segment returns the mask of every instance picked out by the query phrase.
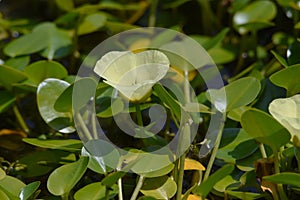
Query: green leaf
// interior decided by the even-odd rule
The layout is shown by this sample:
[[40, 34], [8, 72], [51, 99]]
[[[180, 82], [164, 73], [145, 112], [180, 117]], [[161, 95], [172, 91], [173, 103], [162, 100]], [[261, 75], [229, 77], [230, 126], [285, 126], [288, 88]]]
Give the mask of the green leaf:
[[284, 58], [276, 52], [272, 50], [271, 52], [274, 56], [279, 62], [279, 63], [285, 67], [285, 68], [289, 67], [289, 66], [286, 60], [284, 59], [286, 58]]
[[18, 70], [11, 67], [0, 65], [0, 75], [1, 73], [0, 79], [0, 83], [8, 90], [12, 90], [12, 86], [13, 84], [18, 83], [27, 79], [27, 78], [26, 74]]
[[47, 182], [47, 187], [50, 192], [55, 195], [60, 195], [68, 194], [71, 190], [81, 178], [85, 172], [88, 164], [88, 157], [81, 157], [79, 160], [73, 163], [67, 164], [60, 167], [54, 170], [50, 175]]
[[239, 199], [247, 200], [260, 199], [268, 195], [266, 194], [256, 193], [246, 192], [236, 191], [226, 190], [228, 191], [224, 191], [228, 194]]
[[172, 171], [174, 167], [174, 164], [172, 163], [168, 165], [167, 166], [155, 171], [149, 172], [142, 175], [147, 178], [152, 178], [161, 176], [166, 175]]
[[79, 140], [72, 139], [64, 140], [42, 140], [35, 138], [24, 138], [23, 141], [29, 144], [40, 147], [45, 148], [55, 149], [67, 151], [80, 151], [82, 147], [82, 142]]
[[29, 64], [30, 60], [30, 57], [28, 56], [21, 56], [19, 57], [11, 58], [6, 61], [5, 64], [7, 66], [8, 66], [12, 67], [21, 71], [23, 71], [25, 67]]
[[299, 183], [300, 178], [300, 174], [299, 173], [285, 172], [281, 172], [283, 173], [276, 174], [269, 176], [264, 176], [263, 179], [277, 184], [282, 184], [289, 185], [297, 187], [300, 187], [300, 181]]
[[106, 22], [106, 26], [109, 30], [111, 34], [115, 34], [125, 31], [132, 29], [138, 28], [139, 27], [134, 25], [118, 22], [114, 22], [108, 21], [110, 22]]
[[284, 145], [289, 141], [291, 137], [289, 132], [278, 122], [276, 120], [266, 113], [262, 111], [255, 109], [248, 109], [242, 116], [241, 125], [246, 132], [255, 139], [262, 143], [267, 145], [271, 147], [273, 151], [279, 151], [280, 147]]
[[147, 178], [146, 178], [140, 191], [141, 191], [144, 195], [153, 197], [157, 199], [169, 199], [173, 197], [175, 195], [177, 188], [176, 182], [167, 176], [161, 176], [163, 177]]
[[0, 190], [1, 190], [8, 196], [10, 200], [15, 200], [19, 199], [17, 195], [19, 194], [22, 189], [22, 188], [26, 186], [23, 182], [16, 178], [11, 176], [5, 176], [4, 178], [0, 180]]
[[289, 47], [287, 51], [287, 61], [289, 66], [296, 65], [294, 64], [299, 64], [300, 62], [299, 56], [298, 56], [300, 52], [300, 42], [298, 41], [296, 41], [292, 43]]
[[[212, 100], [215, 102], [212, 102], [215, 106], [220, 112], [230, 111], [237, 108], [248, 105], [250, 103], [257, 97], [261, 88], [260, 83], [256, 78], [250, 77], [246, 77], [237, 80], [225, 86], [225, 90], [226, 94], [227, 102], [223, 98], [224, 92], [224, 88], [218, 89], [220, 90], [212, 89], [208, 90], [207, 93], [208, 98], [212, 101]], [[242, 90], [240, 89], [243, 88]]]
[[119, 162], [120, 155], [117, 149], [111, 144], [103, 140], [90, 140], [83, 145], [85, 146], [82, 150], [82, 155], [86, 156], [91, 157], [88, 167], [96, 172], [105, 174], [111, 170], [116, 168]]
[[61, 94], [57, 99], [54, 105], [54, 107], [57, 111], [62, 112], [70, 112], [73, 110], [71, 109], [78, 110], [82, 108], [82, 107], [87, 105], [89, 102], [94, 96], [97, 85], [96, 81], [94, 79], [90, 78], [82, 78], [78, 80], [77, 80], [71, 85], [61, 93]]
[[27, 166], [25, 171], [21, 171], [17, 173], [20, 175], [26, 178], [41, 176], [46, 174], [50, 172], [55, 168], [59, 166], [59, 163], [63, 162], [63, 163], [76, 161], [75, 160], [75, 155], [68, 152], [57, 150], [45, 150], [41, 151], [34, 151], [26, 154], [22, 156], [19, 160], [19, 162]]
[[0, 180], [4, 178], [5, 178], [6, 174], [4, 170], [1, 168], [0, 169]]
[[228, 165], [225, 165], [221, 168], [215, 172], [211, 175], [209, 177], [206, 181], [203, 182], [193, 190], [193, 193], [199, 195], [203, 198], [207, 198], [206, 197], [212, 189], [213, 188], [215, 184], [228, 175], [234, 170], [234, 165], [230, 164], [226, 164]]
[[55, 0], [56, 5], [61, 9], [65, 11], [72, 11], [74, 8], [74, 4], [73, 0], [62, 0], [64, 1], [59, 0]]
[[[233, 17], [233, 21], [235, 26], [239, 31], [239, 32], [243, 34], [248, 32], [249, 31], [256, 31], [255, 23], [261, 24], [265, 24], [272, 20], [276, 15], [277, 11], [276, 7], [274, 3], [270, 1], [263, 0], [261, 1], [256, 1], [249, 4], [240, 10], [235, 13]], [[239, 28], [239, 26], [251, 23], [252, 25], [247, 27]], [[266, 27], [264, 25], [258, 28], [258, 29]]]
[[159, 84], [155, 84], [153, 87], [153, 88], [157, 95], [161, 100], [164, 103], [168, 106], [175, 115], [178, 118], [176, 119], [181, 119], [181, 107], [179, 103], [171, 96], [163, 86]]
[[273, 74], [270, 78], [271, 82], [274, 83], [274, 84], [284, 88], [287, 90], [287, 96], [291, 96], [296, 94], [300, 92], [300, 81], [299, 77], [300, 71], [300, 65], [296, 66], [292, 66], [279, 71]]
[[100, 182], [97, 182], [87, 185], [76, 192], [74, 196], [75, 200], [95, 200], [104, 199], [105, 197], [106, 190], [109, 190], [109, 193], [110, 199], [114, 197], [117, 193], [118, 195], [118, 189], [117, 185], [113, 185], [111, 189], [109, 188], [108, 188]]
[[37, 32], [33, 33], [32, 33], [22, 36], [19, 38], [15, 40], [14, 40], [4, 47], [4, 50], [3, 50], [5, 54], [11, 57], [14, 57], [23, 55], [27, 55], [38, 52], [46, 48], [47, 46], [47, 44], [43, 41], [45, 41], [45, 37], [44, 35]]
[[93, 13], [85, 17], [83, 21], [80, 25], [78, 29], [78, 34], [81, 35], [88, 34], [96, 31], [105, 25], [106, 21], [106, 17], [103, 13], [97, 12], [98, 13]]
[[117, 171], [117, 172], [112, 173], [107, 176], [104, 179], [103, 177], [102, 184], [110, 188], [120, 179], [118, 178], [122, 178], [126, 173], [121, 171]]
[[53, 120], [61, 118], [66, 118], [70, 121], [72, 117], [71, 113], [63, 112], [57, 112], [54, 108], [55, 103], [58, 98], [61, 94], [70, 84], [62, 80], [50, 78], [45, 80], [38, 85], [37, 94], [37, 103], [39, 111], [41, 115], [45, 122], [49, 124], [51, 127], [63, 133], [70, 133], [75, 131], [74, 127], [69, 125], [71, 124], [64, 121], [60, 121], [56, 122]]
[[29, 184], [22, 188], [21, 193], [20, 191], [19, 198], [22, 200], [26, 200], [30, 199], [30, 196], [31, 198], [39, 187], [40, 183], [40, 181], [35, 181], [37, 182], [33, 182]]
[[5, 200], [11, 200], [5, 193], [5, 192], [0, 189], [0, 199]]
[[225, 28], [221, 31], [215, 36], [209, 40], [203, 43], [202, 46], [204, 48], [207, 50], [208, 50], [220, 44], [223, 39], [224, 39], [226, 35], [229, 31], [231, 29], [227, 28]]
[[57, 57], [55, 54], [59, 52], [58, 51], [71, 45], [71, 39], [67, 32], [57, 28], [55, 24], [49, 22], [45, 22], [36, 26], [32, 31], [32, 32], [17, 39], [8, 44], [4, 49], [4, 53], [9, 56], [14, 57], [22, 55], [26, 55], [38, 52], [43, 50], [42, 55], [46, 57], [50, 60]]
[[6, 111], [6, 110], [12, 106], [16, 99], [15, 98], [12, 94], [4, 90], [0, 90], [0, 113], [2, 113]]
[[211, 49], [210, 50], [209, 48], [208, 53], [211, 57], [214, 62], [214, 63], [219, 64], [223, 64], [228, 63], [234, 60], [235, 58], [236, 57], [234, 52], [228, 49], [221, 47], [216, 47]]
[[225, 129], [223, 135], [222, 139], [227, 136], [228, 137], [226, 133], [232, 133], [230, 134], [231, 138], [234, 134], [235, 137], [231, 142], [222, 147], [218, 149], [216, 157], [223, 160], [228, 163], [235, 163], [236, 161], [237, 160], [245, 158], [251, 155], [257, 150], [258, 146], [256, 142], [242, 129]]
[[66, 77], [67, 77], [68, 73], [64, 66], [57, 62], [53, 61], [37, 61], [30, 65], [25, 68], [24, 71], [32, 82], [37, 85], [44, 80], [48, 78], [53, 78], [62, 79]]

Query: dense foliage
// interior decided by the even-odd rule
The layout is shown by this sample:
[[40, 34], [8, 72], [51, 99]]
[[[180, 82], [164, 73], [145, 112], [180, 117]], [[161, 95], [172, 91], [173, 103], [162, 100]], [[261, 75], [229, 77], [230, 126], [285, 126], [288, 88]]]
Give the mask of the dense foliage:
[[[161, 0], [100, 0], [43, 0], [5, 1], [0, 1], [0, 183], [0, 199], [138, 199], [142, 200], [165, 199], [300, 199], [300, 59], [299, 55], [300, 3], [295, 0]], [[103, 157], [92, 156], [83, 146], [74, 126], [72, 102], [72, 91], [76, 81], [97, 88], [96, 97], [101, 108], [97, 110], [97, 116], [111, 140], [120, 146], [129, 148], [133, 151], [140, 151], [141, 144], [116, 129], [110, 108], [112, 102], [119, 108], [118, 113], [124, 109], [121, 97], [113, 102], [106, 100], [112, 93], [113, 88], [101, 81], [94, 86], [88, 79], [75, 80], [75, 76], [81, 64], [91, 50], [102, 41], [117, 33], [139, 27], [166, 27], [188, 35], [204, 47], [216, 64], [226, 86], [218, 89], [207, 90], [200, 75], [190, 70], [188, 78], [196, 94], [201, 117], [197, 135], [187, 151], [177, 160], [161, 169], [156, 167], [165, 159], [153, 157], [145, 157], [132, 168], [133, 173], [126, 173], [119, 170], [116, 163], [115, 169], [108, 167], [104, 162], [114, 162], [120, 155], [114, 151]], [[160, 85], [154, 85], [149, 100], [137, 106], [133, 104], [129, 107], [132, 117], [142, 124], [148, 120], [147, 112], [152, 103], [157, 103], [166, 107], [168, 123], [165, 130], [152, 140], [142, 141], [150, 147], [157, 147], [170, 141], [179, 127], [180, 113], [194, 109], [194, 104], [189, 108], [178, 101], [171, 92]], [[203, 142], [211, 118], [214, 114], [221, 116], [220, 131], [214, 135], [216, 141], [211, 144]], [[218, 98], [225, 91], [228, 100], [221, 109], [210, 97]], [[207, 154], [199, 156], [200, 147], [204, 145], [213, 147]], [[181, 66], [175, 66], [179, 73]], [[136, 41], [145, 43], [149, 41]]]

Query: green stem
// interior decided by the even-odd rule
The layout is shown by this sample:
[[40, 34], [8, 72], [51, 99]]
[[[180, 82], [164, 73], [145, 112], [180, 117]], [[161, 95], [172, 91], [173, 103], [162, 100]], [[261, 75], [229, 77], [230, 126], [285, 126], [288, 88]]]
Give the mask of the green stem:
[[224, 125], [226, 120], [226, 113], [223, 113], [222, 120], [218, 133], [214, 148], [213, 149], [210, 159], [205, 172], [203, 179], [203, 181], [207, 180], [210, 174], [213, 164], [215, 160], [218, 149], [221, 141], [223, 129], [224, 129]]
[[260, 151], [262, 156], [262, 158], [267, 158], [267, 155], [263, 144], [261, 143], [260, 142], [259, 147]]
[[28, 135], [29, 133], [30, 132], [28, 127], [18, 108], [15, 104], [13, 107], [13, 109], [14, 113], [18, 121], [24, 132]]
[[143, 184], [144, 178], [145, 177], [141, 175], [139, 178], [138, 182], [130, 199], [131, 200], [136, 200], [136, 199]]
[[183, 179], [184, 173], [184, 167], [185, 157], [186, 157], [185, 153], [180, 157], [179, 162], [178, 178], [177, 185], [177, 189], [176, 200], [181, 200], [182, 192]]
[[137, 121], [137, 122], [139, 126], [143, 126], [143, 122], [142, 115], [140, 107], [140, 104], [139, 103], [135, 104], [136, 109]]
[[69, 192], [66, 193], [61, 196], [62, 200], [68, 200], [69, 198]]
[[119, 200], [123, 200], [123, 196], [122, 187], [122, 179], [120, 178], [119, 177], [118, 181], [119, 195], [118, 193]]
[[159, 0], [153, 0], [149, 2], [151, 3], [150, 8], [149, 19], [148, 26], [150, 27], [154, 27], [156, 23], [156, 12], [158, 1]]
[[110, 188], [106, 187], [105, 196], [104, 200], [105, 198], [105, 200], [109, 200], [109, 189]]
[[[273, 150], [274, 154], [274, 162], [275, 174], [279, 174], [280, 173], [279, 160], [279, 156], [278, 152]], [[277, 184], [278, 193], [279, 193], [280, 200], [287, 200], [287, 197], [283, 188], [283, 185], [281, 184]]]
[[92, 129], [94, 139], [98, 139], [98, 135], [97, 131], [96, 120], [97, 119], [95, 113], [93, 113], [92, 116], [92, 127], [93, 131]]
[[83, 132], [87, 138], [88, 140], [92, 140], [93, 139], [88, 128], [86, 126], [80, 114], [79, 113], [76, 115], [80, 125], [83, 131]]
[[[186, 153], [182, 153], [184, 154], [180, 156], [179, 161], [179, 167], [177, 181], [177, 189], [176, 200], [181, 200], [182, 193], [182, 189], [184, 173], [184, 164], [186, 156]], [[185, 102], [186, 104], [190, 103], [190, 85], [188, 79], [189, 73], [186, 69], [184, 72], [184, 90]], [[184, 137], [183, 134], [191, 135], [190, 134], [190, 127], [186, 127], [187, 129], [187, 131], [185, 132], [181, 132], [180, 139], [179, 141], [183, 141]], [[181, 151], [181, 147], [180, 143], [179, 145], [180, 153]], [[185, 121], [184, 123], [186, 123]], [[189, 126], [188, 124], [187, 126]]]

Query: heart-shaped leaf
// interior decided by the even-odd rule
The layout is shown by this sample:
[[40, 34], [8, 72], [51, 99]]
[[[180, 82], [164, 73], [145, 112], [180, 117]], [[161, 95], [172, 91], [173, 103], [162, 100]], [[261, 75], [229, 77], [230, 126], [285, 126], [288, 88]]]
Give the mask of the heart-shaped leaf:
[[266, 113], [262, 111], [255, 109], [248, 109], [242, 116], [241, 123], [244, 130], [251, 136], [258, 141], [271, 147], [274, 152], [275, 152], [279, 151], [280, 147], [284, 145], [289, 141], [291, 137], [289, 132], [278, 122], [276, 120]]
[[282, 98], [276, 99], [271, 102], [269, 106], [269, 110], [272, 116], [282, 125], [289, 131], [292, 136], [296, 136], [300, 139], [300, 94], [293, 96], [289, 98]]
[[[58, 98], [61, 94], [70, 84], [62, 80], [50, 78], [45, 80], [38, 85], [37, 94], [37, 102], [39, 110], [40, 113], [46, 123], [47, 123], [53, 128], [63, 133], [70, 133], [75, 131], [75, 129], [70, 124], [71, 119], [72, 121], [72, 117], [71, 113], [63, 112], [57, 112], [54, 108], [55, 103]], [[62, 118], [68, 119], [68, 121], [62, 120], [58, 120], [58, 121], [55, 119], [59, 119]]]
[[44, 80], [48, 78], [53, 78], [62, 79], [66, 77], [67, 77], [67, 73], [68, 73], [64, 66], [63, 67], [60, 63], [53, 61], [37, 61], [39, 62], [34, 62], [34, 63], [28, 66], [24, 69], [24, 71], [27, 75], [30, 80], [37, 85]]
[[76, 184], [78, 182], [85, 172], [89, 161], [88, 157], [81, 157], [79, 160], [73, 163], [67, 164], [60, 167], [54, 170], [50, 175], [47, 182], [47, 187], [50, 192], [55, 195], [61, 195], [68, 194], [71, 190]]
[[[217, 90], [215, 89], [210, 89], [206, 92], [208, 97], [219, 111], [222, 112], [230, 111], [237, 108], [248, 105], [250, 103], [257, 97], [261, 88], [260, 83], [256, 78], [250, 77], [246, 77], [237, 80], [227, 85], [223, 88]], [[225, 88], [226, 99], [222, 98], [224, 97], [224, 90]], [[242, 90], [240, 89], [243, 88]]]

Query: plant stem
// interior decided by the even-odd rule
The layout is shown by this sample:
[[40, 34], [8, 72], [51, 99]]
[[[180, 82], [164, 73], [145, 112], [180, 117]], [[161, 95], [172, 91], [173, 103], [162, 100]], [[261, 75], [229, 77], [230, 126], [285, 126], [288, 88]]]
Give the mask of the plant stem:
[[186, 157], [185, 153], [180, 157], [179, 162], [179, 167], [178, 174], [177, 187], [176, 200], [181, 200], [182, 190], [183, 181], [184, 171], [184, 167], [185, 157]]
[[83, 132], [87, 138], [88, 140], [92, 140], [93, 139], [88, 128], [86, 126], [79, 112], [77, 115], [76, 115], [80, 125], [83, 131]]
[[[186, 153], [182, 153], [184, 154], [180, 156], [179, 161], [179, 167], [177, 181], [177, 187], [176, 200], [181, 200], [182, 193], [182, 189], [184, 173], [184, 164], [186, 156]], [[190, 103], [190, 85], [188, 79], [189, 73], [186, 69], [184, 72], [184, 92], [185, 102], [186, 104]], [[185, 134], [190, 135], [190, 127], [186, 127], [188, 131], [184, 132], [180, 132], [180, 140], [178, 141], [183, 141], [184, 136], [182, 135]], [[180, 154], [181, 152], [181, 144], [179, 144]], [[190, 126], [188, 125], [183, 125], [186, 126]], [[186, 123], [185, 121], [184, 123]]]
[[14, 105], [13, 108], [14, 113], [18, 121], [24, 132], [28, 135], [29, 133], [30, 132], [28, 127], [18, 108], [17, 105]]
[[69, 195], [69, 192], [68, 192], [66, 193], [65, 193], [61, 196], [62, 200], [68, 200], [69, 198], [68, 199]]
[[[279, 161], [279, 157], [277, 156], [279, 156], [278, 152], [273, 150], [274, 154], [274, 164], [275, 174], [279, 174], [280, 172]], [[278, 193], [279, 193], [280, 200], [287, 200], [287, 197], [284, 191], [283, 186], [282, 184], [277, 184]]]
[[154, 27], [156, 23], [156, 12], [158, 1], [159, 0], [153, 0], [149, 2], [151, 3], [150, 8], [149, 19], [148, 26], [150, 27]]
[[139, 126], [143, 126], [143, 122], [142, 115], [140, 107], [140, 104], [139, 103], [135, 104], [136, 109], [137, 121], [137, 122]]
[[119, 177], [118, 181], [119, 195], [118, 193], [119, 200], [123, 200], [123, 196], [122, 187], [122, 179], [120, 178]]
[[143, 184], [144, 178], [145, 177], [141, 175], [139, 178], [138, 182], [130, 199], [131, 200], [136, 200], [136, 199]]
[[210, 174], [213, 164], [215, 160], [218, 149], [221, 141], [223, 129], [224, 129], [224, 125], [226, 120], [226, 113], [222, 113], [223, 117], [222, 115], [222, 120], [218, 133], [214, 148], [213, 149], [209, 162], [204, 175], [203, 180], [203, 181], [207, 180]]
[[261, 143], [260, 142], [259, 147], [260, 151], [262, 156], [262, 158], [267, 158], [267, 155], [263, 144]]
[[109, 200], [109, 189], [110, 188], [106, 187], [105, 196], [104, 200], [105, 198], [105, 200]]

